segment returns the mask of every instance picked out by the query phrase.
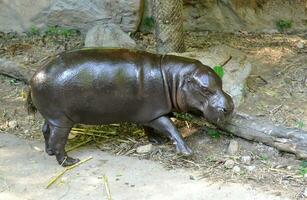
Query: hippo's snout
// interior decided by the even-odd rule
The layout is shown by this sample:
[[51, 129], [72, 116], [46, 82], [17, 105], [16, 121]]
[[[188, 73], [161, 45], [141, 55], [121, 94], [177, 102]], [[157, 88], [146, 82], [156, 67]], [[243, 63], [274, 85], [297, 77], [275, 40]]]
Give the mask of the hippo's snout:
[[220, 92], [217, 92], [209, 99], [207, 109], [204, 110], [204, 117], [209, 121], [214, 124], [219, 124], [225, 121], [229, 118], [230, 118], [234, 110], [234, 104], [232, 99], [228, 94], [223, 91], [218, 91]]
[[234, 103], [231, 97], [226, 93], [222, 91], [222, 93], [220, 99], [219, 105], [217, 107], [218, 112], [221, 112], [222, 113], [227, 117], [231, 116], [232, 112], [233, 114], [234, 108]]

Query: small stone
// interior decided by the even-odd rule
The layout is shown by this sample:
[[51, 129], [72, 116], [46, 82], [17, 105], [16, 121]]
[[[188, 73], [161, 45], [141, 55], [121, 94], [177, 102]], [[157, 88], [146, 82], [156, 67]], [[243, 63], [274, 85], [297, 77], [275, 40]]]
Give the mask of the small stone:
[[299, 41], [296, 46], [298, 47], [296, 48], [303, 49], [304, 48], [304, 44], [305, 45], [303, 41]]
[[233, 160], [226, 160], [226, 162], [224, 164], [225, 168], [230, 169], [232, 169], [235, 163]]
[[249, 156], [242, 156], [241, 159], [242, 163], [246, 165], [250, 165], [251, 163], [251, 157]]
[[137, 147], [136, 152], [140, 154], [143, 154], [148, 153], [152, 151], [153, 151], [153, 145], [152, 144], [148, 144], [146, 145], [145, 145]]
[[11, 121], [9, 121], [8, 124], [9, 128], [15, 129], [19, 126], [18, 125], [17, 121], [13, 120]]
[[239, 166], [234, 166], [233, 169], [234, 174], [235, 173], [239, 173], [241, 170]]
[[227, 152], [228, 154], [233, 155], [237, 153], [239, 149], [239, 143], [235, 140], [231, 140], [228, 147]]
[[287, 170], [292, 170], [292, 166], [287, 166]]
[[24, 132], [25, 135], [29, 134], [29, 130], [27, 128]]
[[33, 146], [34, 149], [39, 152], [44, 152], [44, 150], [36, 146]]
[[251, 166], [246, 166], [245, 168], [249, 171], [251, 172], [255, 170], [256, 168], [257, 167], [253, 165]]
[[307, 188], [305, 188], [303, 192], [303, 196], [306, 197], [307, 197]]
[[129, 48], [135, 48], [136, 44], [134, 40], [126, 33], [122, 30], [120, 26], [116, 24], [106, 24], [104, 25], [97, 25], [91, 28], [86, 35], [85, 42], [85, 47], [119, 47], [124, 48], [122, 47]]

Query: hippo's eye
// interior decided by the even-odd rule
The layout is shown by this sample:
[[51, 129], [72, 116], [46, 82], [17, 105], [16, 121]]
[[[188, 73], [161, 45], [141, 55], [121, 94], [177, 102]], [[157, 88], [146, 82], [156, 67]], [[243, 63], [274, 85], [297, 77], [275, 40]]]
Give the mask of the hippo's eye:
[[214, 91], [210, 90], [207, 88], [203, 88], [200, 92], [204, 97], [208, 97], [212, 95], [214, 95]]
[[201, 90], [202, 92], [207, 94], [211, 94], [211, 95], [215, 93], [214, 90], [210, 89], [209, 87], [201, 86]]

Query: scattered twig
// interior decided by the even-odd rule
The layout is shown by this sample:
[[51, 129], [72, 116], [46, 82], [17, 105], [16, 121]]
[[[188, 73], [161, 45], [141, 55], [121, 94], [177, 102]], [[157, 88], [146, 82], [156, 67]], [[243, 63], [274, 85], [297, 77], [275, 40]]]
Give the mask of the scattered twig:
[[94, 140], [91, 138], [78, 144], [74, 146], [67, 149], [66, 152], [69, 152], [78, 148]]
[[271, 116], [272, 115], [279, 111], [282, 106], [284, 105], [282, 104], [281, 104], [277, 106], [270, 111]]
[[109, 137], [105, 135], [91, 134], [93, 133], [78, 131], [72, 130], [71, 133], [76, 134], [86, 135], [98, 137], [104, 138], [108, 139]]
[[232, 56], [230, 56], [225, 62], [220, 65], [222, 67], [226, 65], [232, 58]]
[[102, 176], [103, 180], [103, 181], [105, 188], [107, 194], [108, 200], [112, 200], [111, 194], [109, 186], [108, 179], [106, 175], [104, 175]]
[[189, 124], [186, 120], [185, 122], [186, 126], [189, 130], [190, 128]]
[[77, 163], [64, 169], [64, 170], [57, 175], [50, 181], [49, 182], [46, 187], [47, 190], [53, 183], [54, 183], [63, 175], [68, 171], [88, 161], [92, 159], [93, 157], [91, 156], [89, 157], [88, 158]]
[[77, 128], [72, 128], [72, 130], [85, 132], [100, 133], [113, 135], [116, 134], [116, 131], [109, 131], [97, 130], [91, 129]]

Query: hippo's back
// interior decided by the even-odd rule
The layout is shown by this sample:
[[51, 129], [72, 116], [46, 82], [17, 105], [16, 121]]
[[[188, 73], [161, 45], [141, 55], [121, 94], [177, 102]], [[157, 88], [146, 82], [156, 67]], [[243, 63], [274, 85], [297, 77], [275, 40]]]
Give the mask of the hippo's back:
[[125, 121], [132, 122], [146, 122], [169, 112], [171, 108], [168, 101], [164, 86], [164, 82], [160, 66], [160, 56], [144, 52], [140, 52], [123, 49], [97, 49], [84, 49], [67, 52], [61, 54], [39, 70], [33, 77], [31, 81], [32, 98], [35, 105], [49, 123], [60, 126], [70, 123], [99, 124], [119, 122]]

